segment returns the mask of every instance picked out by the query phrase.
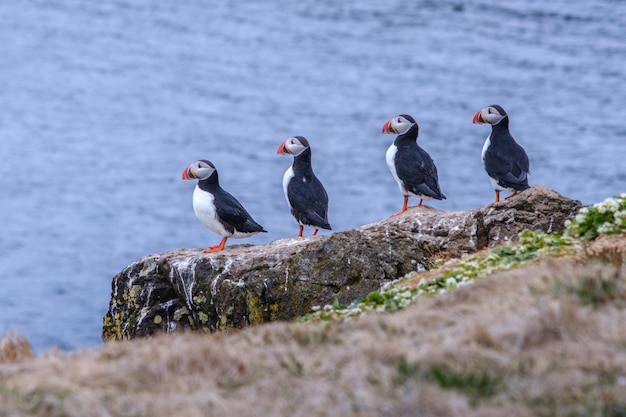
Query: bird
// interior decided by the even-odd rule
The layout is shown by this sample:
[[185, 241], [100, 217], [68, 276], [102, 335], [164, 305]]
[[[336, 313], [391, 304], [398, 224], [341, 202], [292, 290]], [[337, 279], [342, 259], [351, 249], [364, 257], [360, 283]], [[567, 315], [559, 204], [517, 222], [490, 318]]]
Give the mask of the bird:
[[316, 236], [320, 228], [332, 230], [328, 220], [328, 195], [322, 184], [313, 172], [311, 162], [311, 148], [307, 139], [302, 136], [293, 136], [282, 142], [277, 149], [277, 154], [294, 156], [292, 165], [285, 172], [283, 178], [283, 190], [292, 215], [299, 225], [298, 238], [303, 236], [304, 226], [314, 227], [313, 236]]
[[479, 110], [473, 117], [473, 124], [482, 124], [489, 123], [493, 129], [483, 145], [481, 156], [484, 168], [489, 176], [495, 192], [495, 202], [500, 202], [500, 192], [507, 190], [513, 193], [504, 199], [512, 198], [519, 192], [529, 188], [528, 177], [530, 170], [529, 159], [523, 147], [516, 142], [509, 131], [509, 118], [502, 106], [495, 104]]
[[382, 128], [382, 134], [399, 134], [386, 152], [386, 161], [392, 175], [397, 182], [404, 199], [402, 209], [390, 217], [398, 216], [406, 211], [409, 196], [415, 196], [421, 198], [416, 206], [421, 206], [424, 200], [434, 199], [439, 200], [447, 199], [441, 191], [438, 181], [438, 172], [433, 160], [428, 153], [417, 144], [417, 140], [419, 129], [418, 125], [412, 116], [405, 114], [401, 114], [387, 121]]
[[213, 253], [223, 250], [228, 238], [242, 238], [251, 236], [260, 232], [266, 232], [262, 226], [255, 221], [236, 198], [220, 187], [218, 173], [214, 164], [208, 160], [202, 159], [187, 166], [182, 173], [182, 180], [188, 180], [199, 179], [193, 194], [193, 208], [196, 216], [205, 226], [222, 237], [221, 243], [204, 249], [204, 253]]

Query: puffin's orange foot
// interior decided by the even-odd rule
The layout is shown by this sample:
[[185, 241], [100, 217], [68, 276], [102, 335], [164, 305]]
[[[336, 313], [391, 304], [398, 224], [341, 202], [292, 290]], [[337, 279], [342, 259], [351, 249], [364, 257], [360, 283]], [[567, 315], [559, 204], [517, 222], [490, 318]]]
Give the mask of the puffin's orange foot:
[[218, 252], [224, 249], [218, 245], [216, 245], [214, 246], [209, 247], [204, 250], [204, 253], [213, 253]]
[[507, 200], [517, 195], [519, 193], [516, 191], [515, 190], [512, 194], [506, 197], [505, 196], [505, 200]]
[[205, 249], [204, 252], [205, 253], [213, 253], [218, 252], [224, 249], [227, 239], [225, 236], [218, 245], [211, 246]]
[[398, 212], [391, 215], [390, 218], [392, 218], [400, 215], [406, 211], [406, 208], [404, 208], [404, 209]]
[[398, 212], [391, 215], [390, 218], [393, 217], [395, 217], [403, 213], [407, 210], [408, 198], [408, 196], [405, 196], [403, 201], [403, 205], [401, 210]]

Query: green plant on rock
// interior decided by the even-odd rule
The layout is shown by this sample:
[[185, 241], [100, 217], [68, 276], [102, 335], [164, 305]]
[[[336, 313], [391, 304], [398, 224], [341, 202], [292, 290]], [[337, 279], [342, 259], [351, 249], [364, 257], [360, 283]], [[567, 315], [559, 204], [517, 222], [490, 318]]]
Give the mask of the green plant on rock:
[[418, 272], [409, 273], [404, 277], [385, 285], [378, 291], [374, 291], [346, 306], [341, 305], [336, 302], [331, 305], [314, 307], [310, 313], [302, 317], [297, 321], [324, 321], [357, 317], [364, 313], [371, 312], [393, 312], [404, 308], [413, 303], [418, 295], [432, 295], [441, 294], [474, 281], [497, 271], [513, 268], [521, 264], [535, 259], [545, 254], [562, 254], [573, 250], [574, 240], [562, 233], [546, 234], [540, 231], [534, 231], [524, 230], [519, 237], [518, 245], [496, 248], [487, 255], [479, 255], [471, 256], [457, 264], [452, 268], [443, 270], [441, 276], [422, 282], [416, 287], [403, 286], [403, 281], [415, 277]]
[[574, 249], [575, 242], [572, 238], [561, 233], [546, 234], [540, 231], [525, 230], [519, 234], [519, 242], [514, 246], [507, 246], [495, 248], [487, 255], [481, 255], [471, 256], [457, 264], [454, 268], [444, 270], [441, 276], [431, 280], [420, 283], [418, 287], [418, 294], [439, 294], [469, 283], [498, 271], [516, 267], [523, 263], [534, 260], [545, 255], [557, 255], [570, 252]]
[[592, 240], [602, 234], [617, 234], [626, 232], [626, 192], [615, 197], [607, 199], [600, 203], [597, 203], [591, 206], [583, 207], [574, 218], [574, 219], [566, 223], [567, 232], [570, 236], [584, 240]]
[[[412, 272], [397, 280], [385, 285], [380, 289], [356, 300], [347, 306], [337, 304], [314, 307], [310, 313], [302, 317], [297, 321], [347, 319], [355, 317], [367, 312], [387, 312], [399, 310], [413, 303], [418, 296], [441, 294], [467, 284], [498, 271], [516, 268], [523, 264], [548, 255], [556, 256], [574, 252], [580, 248], [580, 239], [585, 240], [593, 239], [601, 234], [626, 233], [626, 193], [602, 202], [582, 209], [573, 220], [566, 222], [566, 231], [547, 234], [541, 231], [526, 230], [520, 233], [518, 242], [514, 245], [494, 248], [486, 255], [478, 255], [470, 256], [449, 268], [443, 266], [441, 275], [432, 279], [422, 281], [415, 287], [407, 287], [402, 281], [419, 276], [419, 272]], [[588, 301], [592, 304], [599, 302], [608, 290], [599, 289], [597, 294]]]

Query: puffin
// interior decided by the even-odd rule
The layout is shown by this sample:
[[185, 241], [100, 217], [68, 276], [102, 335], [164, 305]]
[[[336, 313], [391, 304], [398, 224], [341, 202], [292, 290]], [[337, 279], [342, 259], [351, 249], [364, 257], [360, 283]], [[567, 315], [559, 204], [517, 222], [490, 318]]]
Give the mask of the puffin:
[[416, 206], [421, 206], [424, 200], [434, 199], [439, 200], [447, 199], [439, 187], [437, 169], [430, 155], [417, 144], [417, 140], [419, 128], [413, 117], [406, 114], [401, 114], [387, 121], [382, 128], [382, 134], [399, 134], [386, 153], [386, 161], [390, 171], [397, 183], [404, 198], [402, 209], [390, 217], [398, 216], [406, 211], [409, 196], [415, 196], [421, 198]]
[[507, 190], [513, 193], [504, 199], [513, 197], [522, 191], [529, 188], [528, 177], [530, 170], [529, 159], [523, 147], [516, 142], [509, 131], [509, 118], [502, 106], [495, 104], [479, 110], [473, 117], [473, 124], [482, 124], [489, 123], [493, 129], [483, 145], [481, 156], [484, 168], [488, 175], [495, 191], [495, 202], [500, 202], [500, 192]]
[[320, 228], [332, 230], [328, 220], [328, 195], [322, 184], [313, 172], [311, 162], [311, 148], [307, 139], [302, 136], [293, 136], [282, 142], [277, 149], [277, 155], [294, 155], [293, 164], [285, 172], [283, 178], [283, 190], [292, 214], [299, 226], [298, 238], [303, 236], [304, 226], [314, 227], [313, 236], [316, 236]]
[[221, 243], [204, 249], [204, 253], [213, 253], [223, 250], [228, 238], [242, 238], [251, 236], [260, 232], [266, 232], [263, 227], [254, 220], [238, 200], [229, 193], [221, 188], [219, 184], [218, 173], [213, 163], [207, 160], [203, 159], [192, 163], [185, 168], [182, 174], [182, 180], [199, 180], [194, 190], [193, 197], [193, 208], [196, 216], [205, 226], [222, 237]]

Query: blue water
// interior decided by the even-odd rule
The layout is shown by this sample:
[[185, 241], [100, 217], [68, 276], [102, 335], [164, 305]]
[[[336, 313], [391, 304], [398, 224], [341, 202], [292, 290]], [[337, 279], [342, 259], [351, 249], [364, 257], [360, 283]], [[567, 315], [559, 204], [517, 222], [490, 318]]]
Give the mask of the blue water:
[[480, 164], [480, 150], [490, 127], [471, 124], [472, 115], [487, 104], [500, 103], [510, 114], [512, 135], [526, 148], [531, 160], [531, 184], [544, 184], [587, 205], [626, 190], [626, 4], [621, 1], [512, 1], [497, 3], [475, 0], [335, 2], [330, 0], [209, 2], [203, 1], [168, 2], [107, 0], [97, 2], [32, 0], [0, 3], [0, 126], [1, 140], [0, 332], [18, 331], [26, 335], [38, 352], [55, 347], [66, 350], [99, 345], [102, 316], [107, 311], [112, 276], [139, 257], [183, 247], [205, 247], [220, 239], [197, 221], [190, 206], [193, 184], [180, 179], [184, 166], [203, 157], [217, 165], [223, 187], [235, 195], [269, 232], [240, 242], [260, 244], [295, 235], [297, 229], [284, 200], [280, 180], [292, 160], [275, 154], [279, 143], [291, 135], [305, 135], [312, 144], [314, 168], [330, 196], [329, 218], [335, 232], [384, 219], [400, 208], [402, 197], [384, 162], [384, 153], [394, 137], [379, 133], [384, 121], [400, 113], [411, 113], [420, 125], [420, 140], [438, 164], [441, 188], [449, 199], [431, 205], [444, 210], [468, 210], [492, 202], [493, 192]]

